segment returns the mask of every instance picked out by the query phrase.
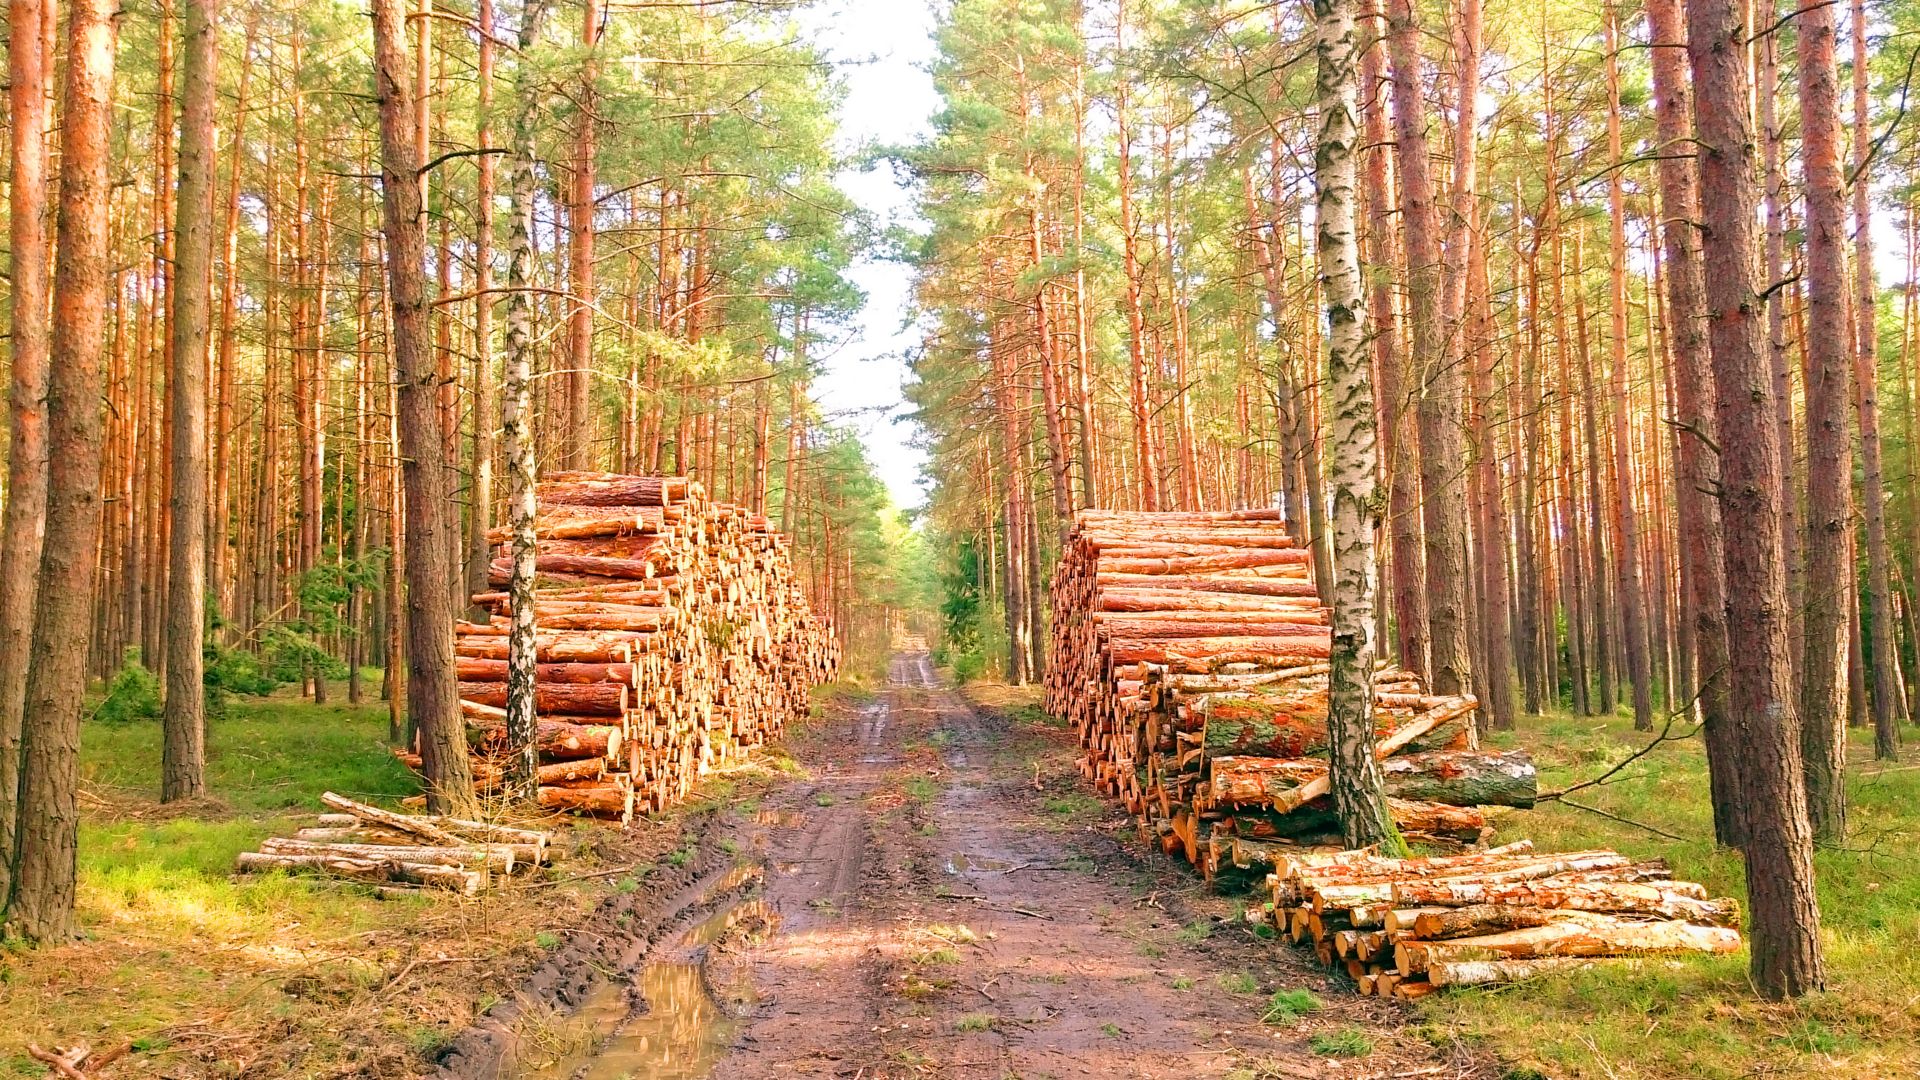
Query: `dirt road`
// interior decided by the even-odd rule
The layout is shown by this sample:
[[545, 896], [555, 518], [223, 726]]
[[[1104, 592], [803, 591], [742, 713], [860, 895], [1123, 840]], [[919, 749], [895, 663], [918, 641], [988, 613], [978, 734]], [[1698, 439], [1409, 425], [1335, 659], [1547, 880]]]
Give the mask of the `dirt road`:
[[1268, 1023], [1272, 991], [1296, 986], [1324, 990], [1324, 978], [1269, 941], [1257, 939], [1216, 900], [1211, 916], [1198, 912], [1190, 877], [1145, 861], [1086, 823], [1106, 813], [1058, 772], [1066, 736], [977, 711], [940, 683], [924, 652], [896, 655], [887, 691], [865, 706], [817, 724], [792, 747], [810, 776], [769, 795], [745, 830], [743, 855], [765, 860], [762, 932], [708, 954], [708, 981], [752, 1001], [707, 1076], [730, 1078], [809, 1076], [862, 1077], [1467, 1077], [1480, 1075], [1470, 1062], [1448, 1061], [1403, 1031], [1393, 1006], [1322, 992], [1323, 1007], [1297, 1022]]

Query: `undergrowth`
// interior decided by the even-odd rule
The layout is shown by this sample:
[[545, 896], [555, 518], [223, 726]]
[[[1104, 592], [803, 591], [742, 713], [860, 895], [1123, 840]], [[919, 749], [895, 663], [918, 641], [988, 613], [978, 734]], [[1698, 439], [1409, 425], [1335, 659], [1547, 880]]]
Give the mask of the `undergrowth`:
[[[1920, 769], [1911, 750], [1900, 763], [1873, 762], [1870, 732], [1854, 732], [1850, 754], [1848, 842], [1816, 852], [1816, 864], [1829, 978], [1827, 991], [1781, 1006], [1758, 1001], [1747, 981], [1747, 954], [1603, 965], [1504, 987], [1451, 992], [1422, 999], [1425, 1017], [1450, 1035], [1486, 1043], [1517, 1068], [1573, 1080], [1683, 1077], [1716, 1080], [1751, 1076], [1878, 1079], [1909, 1074], [1920, 1055], [1920, 961], [1910, 944], [1920, 935], [1920, 864], [1911, 854], [1920, 833]], [[1704, 753], [1697, 738], [1664, 746], [1626, 767], [1613, 782], [1580, 791], [1575, 800], [1687, 839], [1676, 841], [1560, 803], [1498, 815], [1499, 841], [1529, 837], [1545, 851], [1611, 847], [1635, 858], [1666, 858], [1676, 878], [1702, 882], [1712, 894], [1746, 898], [1741, 857], [1713, 845]], [[1625, 719], [1554, 716], [1522, 719], [1519, 732], [1496, 735], [1495, 744], [1528, 747], [1540, 766], [1542, 791], [1595, 777], [1647, 742]]]

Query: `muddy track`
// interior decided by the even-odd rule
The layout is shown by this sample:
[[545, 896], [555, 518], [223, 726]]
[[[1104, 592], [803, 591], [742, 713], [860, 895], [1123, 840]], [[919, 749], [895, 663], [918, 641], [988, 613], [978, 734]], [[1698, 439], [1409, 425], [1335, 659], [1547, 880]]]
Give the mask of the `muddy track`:
[[[444, 1075], [462, 1078], [732, 1080], [799, 1076], [1004, 1078], [1403, 1077], [1474, 1080], [1498, 1073], [1470, 1054], [1439, 1051], [1411, 1037], [1399, 1006], [1351, 996], [1289, 950], [1255, 937], [1218, 898], [1203, 897], [1191, 876], [1135, 844], [1084, 824], [1093, 803], [1070, 789], [1043, 788], [1013, 724], [943, 687], [924, 652], [896, 655], [885, 692], [863, 706], [832, 711], [792, 741], [808, 778], [783, 784], [698, 848], [703, 854], [676, 879], [594, 922], [623, 931], [569, 942], [535, 978], [533, 997], [504, 1005], [461, 1039]], [[570, 1014], [582, 1042], [536, 1069], [513, 1064], [526, 1011]], [[1297, 1024], [1266, 1023], [1272, 991], [1296, 987], [1321, 992], [1325, 1006]], [[1315, 1053], [1315, 1035], [1361, 1034], [1375, 1049], [1358, 1060], [1334, 1061]]]

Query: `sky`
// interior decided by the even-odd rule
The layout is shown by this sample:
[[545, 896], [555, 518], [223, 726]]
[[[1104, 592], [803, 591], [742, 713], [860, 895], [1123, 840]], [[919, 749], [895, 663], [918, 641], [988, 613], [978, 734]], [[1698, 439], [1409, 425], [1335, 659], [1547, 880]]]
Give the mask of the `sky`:
[[[906, 374], [905, 351], [919, 342], [903, 325], [909, 300], [910, 272], [898, 263], [868, 257], [854, 265], [849, 276], [866, 295], [865, 307], [835, 345], [817, 354], [825, 370], [812, 389], [830, 419], [857, 428], [897, 507], [915, 507], [926, 501], [921, 474], [926, 454], [912, 445], [914, 426], [903, 418], [907, 408], [901, 389]], [[868, 144], [904, 144], [919, 140], [939, 104], [927, 68], [933, 56], [931, 0], [827, 0], [803, 11], [801, 25], [837, 64], [848, 94], [841, 115], [841, 148], [851, 153]], [[883, 225], [915, 221], [910, 193], [896, 182], [892, 169], [884, 167], [873, 171], [845, 170], [838, 179], [841, 187]]]

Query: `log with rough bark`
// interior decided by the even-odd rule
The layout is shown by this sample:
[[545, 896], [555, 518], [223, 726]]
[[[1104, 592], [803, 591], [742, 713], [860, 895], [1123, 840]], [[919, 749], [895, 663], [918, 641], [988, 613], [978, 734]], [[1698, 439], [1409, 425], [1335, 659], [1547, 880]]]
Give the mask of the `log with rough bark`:
[[243, 852], [237, 858], [235, 867], [242, 872], [261, 872], [275, 870], [315, 872], [331, 876], [364, 881], [396, 883], [446, 889], [470, 895], [478, 892], [484, 882], [484, 872], [459, 867], [399, 860], [350, 858], [324, 854], [273, 854], [257, 852]]

